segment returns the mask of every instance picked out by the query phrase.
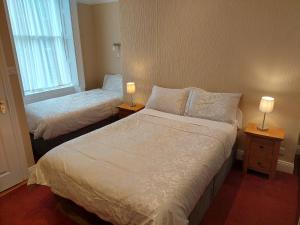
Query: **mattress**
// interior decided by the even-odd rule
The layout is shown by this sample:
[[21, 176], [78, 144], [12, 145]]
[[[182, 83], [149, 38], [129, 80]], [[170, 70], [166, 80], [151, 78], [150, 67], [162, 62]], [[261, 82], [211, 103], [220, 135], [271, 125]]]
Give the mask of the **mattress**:
[[46, 100], [26, 105], [25, 107], [30, 133], [34, 134], [34, 139], [41, 138], [45, 139], [45, 140], [54, 138], [61, 135], [69, 133], [107, 118], [117, 113], [117, 106], [122, 102], [122, 93], [100, 89], [93, 89], [95, 90], [85, 91], [61, 97]]
[[188, 218], [207, 186], [220, 169], [222, 165], [229, 156], [236, 137], [236, 125], [169, 114], [149, 109], [145, 109], [140, 112], [100, 129], [65, 143], [50, 151], [40, 159], [31, 172], [28, 184], [39, 184], [49, 186], [54, 193], [65, 198], [70, 199], [87, 210], [94, 213], [104, 220], [121, 225], [126, 224], [139, 225], [143, 224], [154, 225], [185, 225], [189, 223]]

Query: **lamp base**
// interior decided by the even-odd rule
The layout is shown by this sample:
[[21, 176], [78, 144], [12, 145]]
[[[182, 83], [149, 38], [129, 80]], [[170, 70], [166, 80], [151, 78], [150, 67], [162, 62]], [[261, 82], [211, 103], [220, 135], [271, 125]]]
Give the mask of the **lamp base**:
[[136, 105], [136, 104], [132, 102], [128, 105], [131, 107], [135, 107]]
[[260, 126], [262, 125], [258, 126], [257, 125], [257, 129], [260, 131], [267, 131], [270, 129], [268, 127], [264, 126]]
[[260, 126], [257, 126], [257, 129], [261, 131], [267, 131], [268, 129], [269, 128], [265, 125], [266, 113], [264, 113], [264, 115], [262, 123]]

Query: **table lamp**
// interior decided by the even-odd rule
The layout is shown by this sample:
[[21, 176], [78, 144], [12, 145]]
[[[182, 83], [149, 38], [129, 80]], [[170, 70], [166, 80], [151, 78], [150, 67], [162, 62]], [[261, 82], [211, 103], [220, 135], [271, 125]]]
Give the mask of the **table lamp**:
[[264, 113], [263, 121], [262, 122], [261, 126], [257, 126], [258, 130], [265, 131], [269, 130], [268, 129], [265, 124], [266, 114], [272, 112], [274, 107], [274, 98], [272, 97], [267, 96], [263, 96], [261, 99], [259, 107], [259, 110]]
[[133, 103], [133, 94], [134, 94], [136, 90], [135, 83], [133, 82], [127, 82], [127, 92], [131, 97], [131, 99], [130, 106], [133, 107], [136, 105]]

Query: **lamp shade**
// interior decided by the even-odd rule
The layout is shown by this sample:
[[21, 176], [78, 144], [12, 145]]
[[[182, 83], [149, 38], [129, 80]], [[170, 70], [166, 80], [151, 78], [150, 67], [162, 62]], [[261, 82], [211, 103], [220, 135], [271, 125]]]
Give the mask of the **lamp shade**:
[[133, 82], [127, 82], [127, 93], [130, 94], [134, 94], [136, 89], [135, 87], [135, 83]]
[[272, 97], [267, 96], [263, 96], [261, 99], [259, 107], [259, 109], [261, 112], [268, 113], [272, 112], [274, 107], [274, 98]]

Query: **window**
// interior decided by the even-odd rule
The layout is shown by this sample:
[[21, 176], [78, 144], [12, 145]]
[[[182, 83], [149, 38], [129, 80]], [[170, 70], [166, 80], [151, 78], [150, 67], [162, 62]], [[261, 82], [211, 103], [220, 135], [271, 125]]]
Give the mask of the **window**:
[[79, 85], [77, 71], [75, 51], [73, 37], [70, 4], [69, 0], [7, 0], [7, 4], [11, 23], [13, 39], [15, 44], [23, 88], [25, 96], [57, 89]]

